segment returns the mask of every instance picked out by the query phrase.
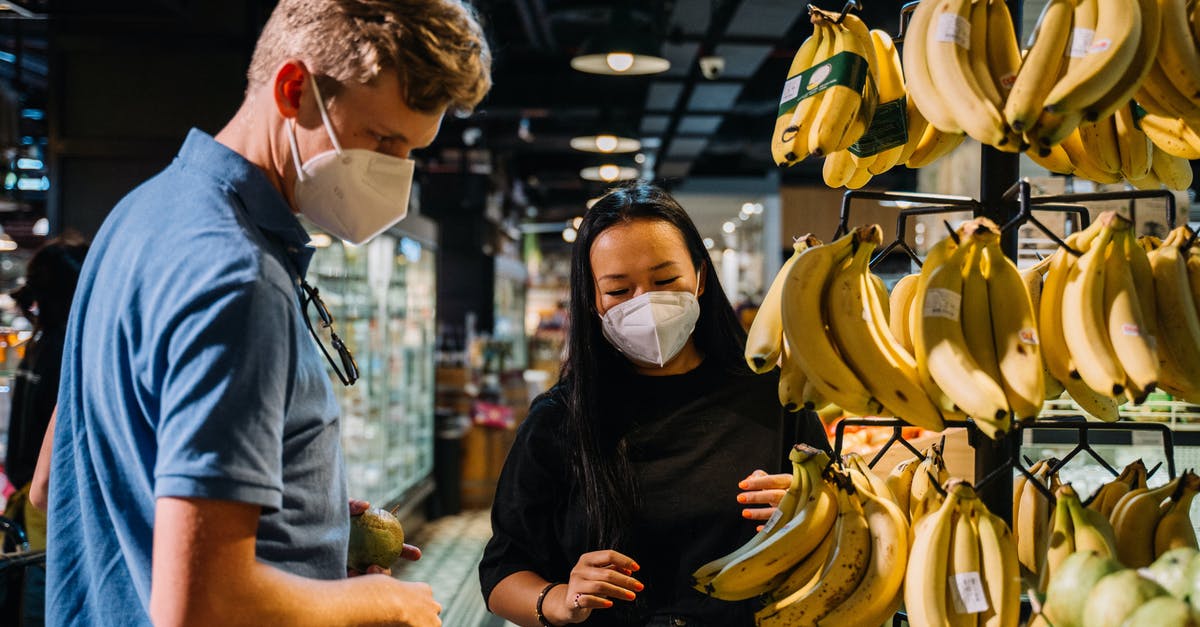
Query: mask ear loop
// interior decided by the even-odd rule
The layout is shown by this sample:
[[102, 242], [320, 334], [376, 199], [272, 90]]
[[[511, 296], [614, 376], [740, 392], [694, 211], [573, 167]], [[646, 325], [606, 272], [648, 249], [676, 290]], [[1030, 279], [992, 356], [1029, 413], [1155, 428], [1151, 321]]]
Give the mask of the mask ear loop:
[[[333, 128], [313, 73], [309, 71], [308, 79], [313, 91], [319, 111], [323, 120], [323, 124], [333, 144], [335, 151], [338, 155], [342, 155], [342, 149]], [[294, 118], [287, 118], [289, 144], [291, 148], [292, 158], [297, 171], [298, 178], [301, 182], [307, 180], [300, 158], [296, 136]]]

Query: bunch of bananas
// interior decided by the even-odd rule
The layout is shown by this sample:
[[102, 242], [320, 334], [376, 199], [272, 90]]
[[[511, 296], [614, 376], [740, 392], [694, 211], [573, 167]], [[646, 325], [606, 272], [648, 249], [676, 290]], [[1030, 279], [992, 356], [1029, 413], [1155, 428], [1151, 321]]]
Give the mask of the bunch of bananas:
[[1200, 476], [1188, 471], [1164, 485], [1154, 489], [1142, 487], [1132, 489], [1117, 501], [1109, 517], [1114, 530], [1117, 552], [1116, 557], [1126, 566], [1133, 568], [1149, 566], [1152, 561], [1173, 549], [1183, 547], [1197, 549], [1197, 540], [1190, 518], [1190, 506], [1200, 487]]
[[904, 601], [909, 623], [915, 627], [939, 625], [973, 624], [1015, 627], [1019, 619], [1021, 580], [1016, 552], [1009, 529], [1004, 521], [987, 510], [967, 483], [952, 478], [945, 487], [946, 496], [938, 507], [913, 524], [911, 555], [905, 575]]
[[842, 463], [843, 473], [835, 473], [832, 480], [838, 495], [838, 518], [833, 528], [821, 541], [821, 545], [794, 568], [783, 583], [765, 597], [765, 605], [756, 615], [756, 623], [762, 627], [789, 625], [853, 625], [882, 623], [899, 608], [904, 571], [908, 558], [908, 525], [903, 513], [894, 503], [886, 484], [874, 474], [860, 457], [848, 456]]
[[1181, 155], [1200, 154], [1200, 135], [1194, 153], [1189, 145], [1186, 125], [1181, 120], [1174, 128], [1168, 129], [1173, 122], [1148, 121], [1133, 101], [1119, 107], [1111, 116], [1092, 122], [1085, 122], [1072, 130], [1059, 144], [1051, 146], [1042, 145], [1028, 151], [1030, 158], [1051, 172], [1076, 176], [1100, 183], [1118, 183], [1124, 180], [1137, 189], [1159, 189], [1164, 186], [1174, 190], [1184, 190], [1191, 186], [1193, 175], [1188, 159]]
[[1097, 512], [1084, 507], [1074, 489], [1069, 484], [1060, 486], [1055, 492], [1056, 504], [1051, 516], [1045, 563], [1040, 575], [1039, 589], [1044, 590], [1067, 557], [1078, 551], [1089, 551], [1108, 558], [1115, 558], [1117, 551], [1113, 528], [1107, 517]]
[[771, 144], [773, 158], [780, 166], [790, 166], [812, 155], [823, 156], [846, 150], [862, 136], [873, 118], [879, 95], [875, 80], [869, 71], [875, 51], [871, 36], [862, 21], [852, 14], [839, 21], [827, 12], [813, 8], [810, 13], [815, 32], [801, 46], [793, 59], [783, 90], [780, 107]]
[[1046, 368], [1084, 410], [1102, 420], [1117, 420], [1117, 398], [1125, 397], [1141, 403], [1158, 382], [1160, 356], [1156, 341], [1158, 321], [1153, 273], [1147, 255], [1134, 238], [1129, 220], [1113, 212], [1105, 212], [1086, 229], [1070, 235], [1065, 242], [1081, 255], [1077, 258], [1069, 251], [1061, 248], [1051, 256], [1040, 297], [1039, 325]]
[[1106, 518], [1111, 519], [1112, 512], [1117, 502], [1131, 490], [1147, 487], [1147, 469], [1142, 459], [1138, 459], [1126, 466], [1118, 476], [1111, 481], [1102, 485], [1089, 499], [1085, 504], [1087, 508], [1100, 514]]
[[999, 229], [989, 219], [981, 218], [963, 224], [954, 238], [943, 239], [930, 250], [914, 289], [906, 315], [922, 385], [943, 412], [970, 416], [987, 436], [997, 438], [1009, 431], [1012, 419], [1032, 419], [1040, 413], [1046, 395], [1037, 327], [1031, 298], [1018, 269], [999, 249]]
[[[890, 36], [883, 30], [868, 30], [862, 20], [851, 13], [841, 17], [814, 7], [810, 9], [815, 32], [798, 49], [787, 75], [771, 144], [773, 160], [780, 166], [790, 166], [810, 156], [824, 156], [823, 178], [830, 187], [862, 188], [873, 177], [902, 164], [910, 168], [924, 167], [957, 147], [965, 136], [961, 131], [943, 132], [927, 121], [909, 95], [900, 55]], [[853, 87], [862, 79], [862, 87], [856, 92]], [[832, 97], [822, 90], [835, 91]]]
[[1190, 400], [1200, 400], [1200, 250], [1183, 248], [1192, 234], [1185, 226], [1173, 230], [1163, 242], [1150, 237], [1139, 238], [1138, 243], [1146, 250], [1153, 277], [1153, 287], [1159, 338], [1159, 387], [1178, 398]]
[[1010, 152], [1019, 152], [1027, 147], [1023, 138], [1009, 127], [1002, 112], [1015, 95], [1017, 88], [1014, 82], [1021, 59], [1012, 19], [1004, 2], [1000, 0], [928, 0], [918, 5], [908, 25], [903, 55], [910, 96], [923, 116], [940, 132], [960, 136], [964, 133], [985, 144]]
[[1158, 129], [1165, 125], [1182, 125], [1175, 134], [1190, 150], [1170, 141], [1168, 134], [1162, 146], [1176, 156], [1194, 159], [1200, 156], [1200, 142], [1194, 141], [1200, 128], [1200, 49], [1200, 9], [1191, 0], [1161, 0], [1140, 2], [1145, 13], [1147, 3], [1158, 11], [1161, 24], [1157, 50], [1138, 57], [1147, 67], [1144, 79], [1136, 87], [1136, 101], [1150, 114], [1151, 120], [1142, 122], [1144, 127]]
[[861, 457], [847, 456], [840, 469], [828, 465], [829, 457], [814, 449], [799, 444], [791, 454], [794, 467], [793, 483], [778, 506], [778, 514], [744, 546], [699, 568], [693, 575], [694, 588], [719, 599], [738, 600], [764, 596], [765, 606], [757, 615], [758, 625], [822, 624], [831, 626], [881, 623], [898, 609], [903, 575], [908, 557], [908, 525], [904, 514], [894, 503], [886, 483], [872, 472]]
[[799, 400], [817, 407], [832, 404], [854, 415], [893, 415], [925, 429], [941, 431], [944, 426], [942, 415], [922, 388], [914, 356], [897, 342], [891, 333], [887, 311], [889, 300], [880, 280], [870, 273], [868, 266], [872, 252], [881, 244], [882, 231], [878, 225], [857, 228], [832, 243], [803, 250], [787, 270], [781, 291], [783, 345], [787, 347], [787, 361], [797, 365], [805, 378], [805, 387], [811, 389], [811, 396]]
[[835, 487], [827, 480], [828, 454], [803, 444], [794, 447], [789, 456], [793, 467], [791, 484], [777, 507], [777, 514], [748, 542], [729, 554], [703, 565], [693, 573], [693, 584], [695, 588], [713, 597], [726, 600], [749, 599], [775, 589], [787, 580], [794, 567], [820, 546], [823, 538], [833, 529], [841, 505]]
[[[1051, 504], [1043, 492], [1030, 484], [1030, 479], [1022, 473], [1013, 483], [1013, 506], [1012, 513], [1014, 542], [1017, 548], [1017, 556], [1023, 572], [1034, 582], [1038, 582], [1043, 571], [1049, 539]], [[1061, 486], [1056, 472], [1052, 474], [1051, 470], [1059, 461], [1052, 458], [1038, 461], [1030, 467], [1030, 473], [1034, 480], [1052, 494]]]
[[915, 522], [927, 513], [931, 495], [936, 494], [940, 486], [950, 478], [943, 458], [941, 445], [935, 441], [922, 451], [922, 457], [903, 460], [894, 467], [886, 479], [886, 484], [895, 502], [910, 521]]

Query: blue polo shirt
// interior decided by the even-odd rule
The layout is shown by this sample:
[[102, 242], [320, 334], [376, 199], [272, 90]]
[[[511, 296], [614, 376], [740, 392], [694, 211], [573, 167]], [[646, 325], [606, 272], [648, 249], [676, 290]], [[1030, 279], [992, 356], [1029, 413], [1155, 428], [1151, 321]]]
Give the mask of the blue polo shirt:
[[204, 133], [193, 129], [172, 164], [126, 196], [105, 220], [82, 269], [66, 337], [51, 474], [47, 574], [47, 617], [50, 625], [148, 625], [155, 500], [161, 497], [196, 497], [248, 503], [262, 507], [257, 537], [257, 560], [301, 576], [325, 579], [344, 578], [349, 521], [337, 406], [324, 361], [301, 316], [297, 272], [305, 273], [311, 254], [306, 233], [282, 197], [257, 167]]

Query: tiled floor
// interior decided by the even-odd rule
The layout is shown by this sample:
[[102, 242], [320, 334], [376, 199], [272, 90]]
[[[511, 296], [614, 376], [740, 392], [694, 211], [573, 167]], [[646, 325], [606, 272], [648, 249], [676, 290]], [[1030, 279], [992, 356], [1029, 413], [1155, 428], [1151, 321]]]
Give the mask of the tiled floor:
[[480, 592], [477, 569], [483, 549], [491, 534], [488, 510], [478, 510], [441, 518], [426, 524], [410, 542], [422, 547], [423, 559], [393, 569], [393, 575], [403, 580], [427, 582], [432, 586], [435, 598], [443, 607], [442, 620], [445, 627], [515, 627], [487, 612]]

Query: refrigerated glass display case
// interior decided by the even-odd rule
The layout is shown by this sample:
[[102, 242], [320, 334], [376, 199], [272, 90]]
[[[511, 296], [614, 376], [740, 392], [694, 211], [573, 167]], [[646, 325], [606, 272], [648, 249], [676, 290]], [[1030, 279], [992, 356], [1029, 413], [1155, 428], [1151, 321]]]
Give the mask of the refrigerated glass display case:
[[329, 373], [342, 410], [342, 437], [350, 496], [382, 505], [419, 499], [429, 487], [433, 464], [434, 428], [435, 274], [435, 241], [394, 228], [362, 246], [353, 246], [335, 239], [315, 252], [307, 280], [318, 289], [334, 320], [334, 327], [356, 358], [361, 377], [354, 386], [344, 386], [331, 369]]

